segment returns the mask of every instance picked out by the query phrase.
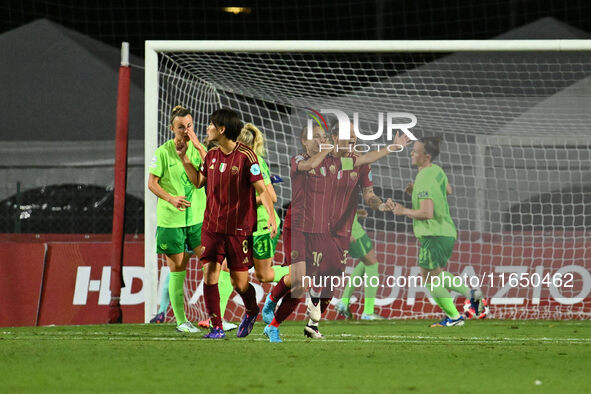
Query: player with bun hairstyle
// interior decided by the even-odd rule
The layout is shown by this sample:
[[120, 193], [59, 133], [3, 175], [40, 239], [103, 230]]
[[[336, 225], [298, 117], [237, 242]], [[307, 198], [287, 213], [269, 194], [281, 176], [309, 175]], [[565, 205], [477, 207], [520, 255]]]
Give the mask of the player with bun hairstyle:
[[[288, 232], [292, 234], [290, 238], [291, 244], [285, 246], [287, 262], [290, 267], [290, 274], [281, 279], [268, 296], [263, 309], [263, 320], [267, 323], [264, 332], [269, 338], [270, 342], [282, 342], [279, 333], [279, 326], [295, 309], [300, 301], [300, 280], [304, 275], [313, 276], [317, 275], [324, 276], [342, 272], [343, 263], [346, 259], [353, 218], [357, 207], [357, 192], [363, 191], [364, 199], [372, 209], [392, 210], [394, 205], [391, 199], [384, 203], [373, 192], [369, 164], [387, 154], [387, 150], [359, 156], [355, 155], [344, 155], [345, 150], [319, 149], [326, 140], [325, 130], [320, 127], [313, 127], [312, 139], [305, 138], [307, 129], [302, 130], [300, 138], [305, 153], [294, 156], [291, 161], [292, 201], [285, 222], [284, 239]], [[310, 320], [304, 329], [304, 335], [314, 339], [325, 338], [318, 330], [318, 323], [322, 314], [329, 305], [331, 295], [325, 295], [322, 288], [311, 288], [307, 311]], [[334, 137], [333, 142], [343, 148], [355, 141], [345, 140], [341, 141]], [[281, 305], [275, 310], [277, 303], [282, 298]]]
[[412, 164], [419, 169], [414, 184], [409, 183], [404, 191], [412, 195], [412, 209], [406, 208], [402, 204], [395, 203], [394, 214], [401, 216], [406, 216], [413, 219], [413, 228], [415, 236], [420, 240], [420, 246], [418, 260], [421, 275], [425, 284], [430, 290], [432, 296], [437, 304], [447, 316], [438, 323], [434, 323], [430, 327], [443, 327], [460, 326], [464, 324], [464, 318], [457, 310], [449, 291], [453, 290], [463, 295], [470, 300], [471, 306], [478, 314], [487, 312], [481, 291], [477, 289], [471, 289], [464, 285], [454, 286], [462, 280], [453, 281], [456, 277], [445, 270], [448, 261], [452, 254], [457, 234], [456, 228], [450, 214], [447, 197], [452, 191], [445, 173], [438, 165], [431, 162], [440, 154], [441, 137], [427, 137], [415, 142], [411, 152]]
[[[185, 166], [191, 167], [194, 171], [202, 165], [202, 152], [187, 142], [191, 140], [190, 133], [196, 139], [193, 129], [193, 119], [191, 113], [183, 106], [176, 106], [171, 112], [169, 126], [175, 137], [163, 144], [156, 150], [149, 169], [148, 188], [158, 197], [157, 210], [157, 253], [165, 254], [170, 273], [168, 291], [177, 325], [176, 331], [194, 333], [200, 331], [187, 320], [184, 308], [184, 282], [186, 275], [186, 266], [192, 251], [199, 256], [201, 240], [201, 230], [205, 207], [205, 192], [196, 188], [187, 175]], [[165, 311], [161, 310], [155, 321], [164, 320]], [[162, 309], [166, 303], [161, 303]]]
[[260, 166], [254, 152], [242, 143], [236, 141], [242, 129], [242, 123], [237, 113], [229, 109], [219, 109], [210, 116], [210, 123], [207, 129], [207, 141], [217, 142], [218, 146], [209, 150], [198, 174], [189, 166], [184, 166], [190, 179], [200, 188], [206, 185], [207, 203], [202, 232], [202, 240], [203, 250], [201, 258], [205, 267], [204, 280], [204, 295], [207, 312], [211, 320], [212, 329], [204, 338], [221, 339], [225, 337], [220, 310], [220, 298], [218, 283], [222, 261], [226, 258], [234, 288], [241, 297], [245, 307], [245, 313], [237, 332], [237, 337], [246, 337], [251, 331], [259, 313], [255, 290], [248, 280], [248, 269], [253, 266], [252, 243], [252, 235], [256, 228], [256, 200], [254, 190], [258, 193], [269, 216], [267, 223], [271, 238], [275, 237], [277, 228], [271, 200], [264, 184]]

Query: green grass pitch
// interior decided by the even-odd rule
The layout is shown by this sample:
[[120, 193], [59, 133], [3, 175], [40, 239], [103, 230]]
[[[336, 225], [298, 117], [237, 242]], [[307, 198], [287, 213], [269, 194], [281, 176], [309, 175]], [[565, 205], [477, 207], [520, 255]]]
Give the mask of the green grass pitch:
[[431, 329], [426, 321], [397, 321], [377, 322], [339, 321], [321, 323], [321, 330], [328, 338], [312, 341], [303, 337], [303, 322], [286, 322], [281, 329], [283, 344], [270, 344], [262, 334], [263, 323], [258, 321], [251, 335], [243, 339], [235, 338], [235, 331], [228, 333], [228, 339], [219, 341], [203, 340], [200, 334], [176, 334], [173, 325], [118, 325], [0, 328], [0, 392], [102, 392], [181, 393], [306, 392], [320, 393], [423, 392], [460, 393], [487, 392], [591, 392], [591, 321], [502, 321], [498, 320], [468, 321], [464, 327]]

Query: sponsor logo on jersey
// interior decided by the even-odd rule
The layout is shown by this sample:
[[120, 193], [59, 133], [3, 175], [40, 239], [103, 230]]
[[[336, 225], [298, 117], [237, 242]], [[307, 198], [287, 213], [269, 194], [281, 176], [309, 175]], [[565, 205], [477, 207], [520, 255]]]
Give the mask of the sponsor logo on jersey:
[[214, 164], [211, 164], [209, 168], [209, 169], [213, 170], [214, 168]]
[[429, 193], [426, 191], [422, 192], [419, 192], [417, 195], [418, 198], [427, 198], [429, 197]]
[[249, 264], [249, 260], [247, 256], [243, 261], [242, 263], [243, 265], [247, 265]]
[[250, 170], [251, 174], [256, 176], [261, 174], [260, 166], [256, 163], [255, 163], [251, 165]]
[[222, 174], [224, 172], [227, 166], [226, 163], [220, 163], [219, 170]]
[[308, 171], [309, 174], [314, 175], [316, 174], [315, 169], [312, 169]]
[[161, 245], [160, 243], [160, 247], [162, 250], [166, 250], [167, 249], [167, 245], [166, 243], [162, 243]]

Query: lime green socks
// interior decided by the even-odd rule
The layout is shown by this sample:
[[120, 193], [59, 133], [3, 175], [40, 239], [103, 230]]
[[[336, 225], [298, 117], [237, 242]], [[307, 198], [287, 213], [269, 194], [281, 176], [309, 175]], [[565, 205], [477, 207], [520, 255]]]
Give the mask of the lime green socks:
[[289, 267], [285, 267], [277, 265], [272, 266], [273, 271], [274, 269], [275, 275], [273, 281], [273, 282], [277, 283], [284, 276], [288, 274], [289, 274]]
[[358, 283], [358, 279], [354, 281], [354, 279], [358, 277], [362, 277], [365, 272], [366, 267], [363, 262], [359, 262], [355, 267], [353, 271], [350, 276], [350, 280], [345, 288], [342, 296], [341, 301], [345, 306], [349, 306], [350, 298], [354, 290], [353, 283], [357, 283]]
[[461, 294], [467, 298], [470, 298], [470, 289], [464, 285], [464, 281], [461, 277], [452, 275], [452, 274], [446, 271], [442, 271], [439, 276], [443, 282], [443, 284], [448, 290], [452, 290], [457, 292]]
[[234, 289], [231, 283], [230, 274], [228, 271], [221, 270], [218, 281], [218, 285], [220, 300], [220, 311], [222, 319], [223, 318], [228, 301]]
[[[375, 299], [377, 292], [379, 280], [378, 269], [378, 263], [371, 265], [365, 265], [365, 274], [367, 275], [365, 289], [364, 310], [363, 314], [369, 315], [374, 314], [374, 305]], [[376, 286], [372, 286], [373, 283]]]
[[182, 271], [180, 272], [171, 272], [169, 282], [169, 294], [170, 300], [177, 324], [177, 326], [187, 321], [186, 315], [184, 309], [184, 282], [186, 275], [186, 271]]
[[446, 315], [452, 319], [456, 319], [460, 316], [455, 306], [454, 301], [451, 295], [442, 282], [436, 279], [427, 286], [430, 290], [432, 296], [439, 307], [443, 310]]
[[162, 291], [160, 300], [160, 304], [158, 312], [158, 314], [162, 313], [166, 313], [167, 310], [170, 303], [169, 288], [170, 272], [166, 277], [163, 283], [162, 287]]

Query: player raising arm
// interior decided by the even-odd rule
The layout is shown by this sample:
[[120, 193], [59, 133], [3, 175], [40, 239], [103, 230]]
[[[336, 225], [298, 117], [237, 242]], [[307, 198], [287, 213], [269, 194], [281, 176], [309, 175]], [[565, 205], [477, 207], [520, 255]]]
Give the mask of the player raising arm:
[[448, 261], [452, 254], [457, 234], [455, 225], [451, 217], [447, 200], [447, 194], [451, 191], [446, 174], [440, 167], [432, 162], [439, 154], [441, 137], [428, 137], [415, 142], [411, 153], [412, 165], [418, 167], [418, 173], [415, 180], [414, 185], [407, 185], [406, 190], [412, 192], [412, 209], [406, 208], [400, 204], [395, 204], [394, 214], [401, 216], [406, 216], [413, 219], [413, 232], [420, 242], [418, 261], [422, 278], [438, 306], [445, 312], [446, 318], [430, 327], [441, 327], [460, 326], [464, 324], [464, 319], [457, 310], [449, 290], [453, 290], [469, 298], [472, 306], [476, 311], [480, 311], [484, 308], [481, 291], [477, 289], [469, 289], [466, 285], [453, 286], [461, 281], [454, 282], [455, 276], [445, 270]]
[[237, 113], [228, 109], [219, 109], [211, 115], [207, 133], [208, 140], [217, 142], [218, 146], [208, 151], [199, 174], [193, 172], [190, 166], [184, 165], [190, 178], [200, 187], [206, 185], [207, 199], [206, 211], [202, 232], [202, 260], [205, 266], [204, 281], [204, 295], [207, 312], [211, 320], [212, 328], [205, 338], [220, 339], [225, 337], [220, 310], [220, 301], [218, 282], [222, 261], [226, 258], [234, 288], [241, 297], [245, 307], [245, 313], [237, 332], [237, 337], [246, 337], [251, 331], [259, 312], [254, 287], [248, 282], [248, 269], [253, 266], [252, 247], [252, 234], [256, 227], [256, 202], [254, 190], [258, 192], [269, 217], [267, 224], [272, 238], [276, 235], [277, 230], [272, 203], [264, 184], [259, 164], [253, 151], [236, 140], [242, 128], [242, 123]]
[[[303, 278], [306, 274], [306, 260], [312, 259], [311, 255], [317, 249], [316, 245], [322, 243], [321, 236], [329, 231], [328, 216], [332, 193], [332, 181], [325, 162], [330, 150], [320, 151], [319, 146], [326, 141], [325, 130], [320, 127], [314, 127], [312, 139], [305, 138], [307, 129], [303, 129], [300, 136], [300, 140], [304, 152], [291, 158], [290, 167], [290, 174], [292, 190], [292, 200], [285, 219], [283, 240], [285, 255], [284, 265], [289, 267], [289, 274], [282, 277], [267, 297], [263, 310], [263, 319], [267, 325], [264, 330], [264, 334], [269, 337], [270, 342], [282, 342], [279, 333], [279, 326], [296, 309], [304, 294], [302, 283]], [[280, 299], [282, 299], [280, 306], [274, 311]]]
[[[350, 124], [349, 139], [339, 139], [340, 130], [338, 122], [334, 122], [330, 128], [332, 142], [335, 147], [327, 159], [328, 172], [334, 175], [333, 180], [333, 200], [329, 207], [330, 237], [322, 245], [323, 249], [318, 251], [319, 258], [316, 264], [320, 277], [342, 276], [348, 255], [352, 229], [359, 202], [359, 195], [362, 194], [363, 200], [372, 210], [389, 211], [394, 208], [394, 204], [390, 198], [384, 202], [374, 193], [370, 164], [395, 150], [380, 151], [378, 155], [373, 152], [360, 156], [353, 149], [357, 141], [353, 124]], [[311, 297], [308, 306], [309, 321], [305, 328], [305, 334], [312, 338], [319, 339], [323, 338], [319, 331], [318, 326], [321, 316], [327, 308], [332, 298], [332, 293], [314, 287], [310, 292]], [[408, 143], [408, 138], [397, 134], [393, 142], [402, 150]]]

